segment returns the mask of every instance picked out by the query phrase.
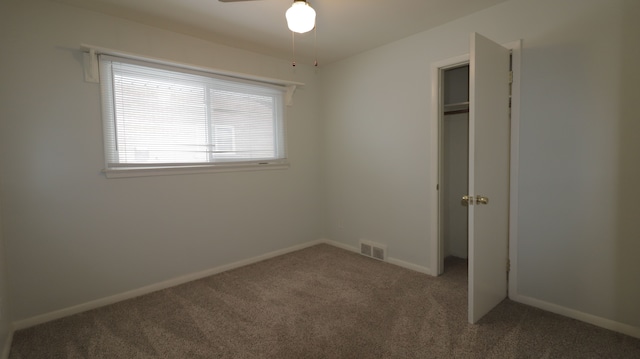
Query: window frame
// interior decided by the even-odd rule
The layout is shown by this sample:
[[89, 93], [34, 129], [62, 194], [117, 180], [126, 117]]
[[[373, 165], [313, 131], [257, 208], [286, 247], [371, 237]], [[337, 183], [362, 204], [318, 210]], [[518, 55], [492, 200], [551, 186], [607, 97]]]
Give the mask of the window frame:
[[[159, 164], [131, 165], [121, 163], [117, 166], [109, 166], [109, 146], [114, 146], [116, 140], [114, 131], [107, 131], [107, 126], [113, 126], [109, 121], [114, 121], [115, 117], [107, 117], [105, 108], [106, 104], [102, 103], [103, 133], [105, 165], [102, 171], [107, 178], [135, 177], [165, 175], [188, 174], [219, 172], [230, 172], [285, 169], [290, 168], [287, 153], [287, 138], [286, 134], [287, 120], [287, 107], [291, 105], [293, 93], [297, 87], [304, 84], [283, 80], [279, 80], [229, 72], [163, 60], [134, 55], [83, 45], [83, 49], [90, 50], [85, 59], [85, 79], [89, 70], [99, 68], [98, 55], [107, 55], [112, 58], [118, 58], [126, 62], [151, 67], [221, 79], [227, 81], [256, 84], [267, 87], [277, 87], [282, 94], [279, 107], [282, 119], [277, 122], [281, 128], [275, 136], [281, 136], [275, 140], [283, 141], [280, 150], [283, 154], [282, 158], [263, 160], [232, 161]], [[110, 81], [102, 81], [101, 88], [101, 97], [106, 87], [111, 86]], [[209, 121], [208, 126], [216, 126]], [[91, 82], [100, 82], [96, 81], [87, 80]]]

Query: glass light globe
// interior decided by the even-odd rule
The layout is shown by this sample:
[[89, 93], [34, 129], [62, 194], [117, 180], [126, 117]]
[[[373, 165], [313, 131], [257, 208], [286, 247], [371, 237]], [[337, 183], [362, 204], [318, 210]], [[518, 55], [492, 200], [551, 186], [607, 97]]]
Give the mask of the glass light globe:
[[299, 33], [303, 33], [307, 32], [311, 30], [315, 27], [315, 20], [316, 14], [315, 10], [304, 1], [295, 0], [292, 5], [286, 12], [286, 17], [288, 26], [291, 31]]

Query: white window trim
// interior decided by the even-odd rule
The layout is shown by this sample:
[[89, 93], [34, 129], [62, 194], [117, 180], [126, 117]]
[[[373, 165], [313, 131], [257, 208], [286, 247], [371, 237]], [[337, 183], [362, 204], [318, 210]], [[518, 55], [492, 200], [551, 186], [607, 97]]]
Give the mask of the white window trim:
[[194, 174], [209, 173], [232, 172], [258, 171], [267, 170], [284, 170], [290, 167], [289, 163], [284, 160], [279, 162], [264, 162], [252, 163], [232, 164], [228, 163], [186, 166], [172, 167], [131, 167], [109, 168], [101, 170], [107, 178], [120, 178], [141, 177], [158, 176], [175, 175]]
[[[297, 88], [304, 86], [304, 83], [258, 76], [209, 68], [157, 58], [150, 57], [91, 45], [82, 44], [81, 49], [84, 53], [84, 66], [85, 82], [99, 82], [99, 76], [98, 55], [102, 54], [122, 57], [164, 65], [181, 67], [187, 69], [244, 80], [248, 80], [286, 87], [285, 96], [285, 106], [292, 106], [294, 93]], [[280, 170], [289, 168], [288, 158], [285, 159], [259, 162], [227, 163], [222, 162], [191, 165], [187, 164], [178, 166], [136, 167], [103, 168], [102, 172], [108, 178], [116, 178], [139, 177], [170, 175], [229, 172], [269, 170]], [[286, 117], [283, 122], [286, 126]], [[285, 152], [287, 146], [285, 140]]]

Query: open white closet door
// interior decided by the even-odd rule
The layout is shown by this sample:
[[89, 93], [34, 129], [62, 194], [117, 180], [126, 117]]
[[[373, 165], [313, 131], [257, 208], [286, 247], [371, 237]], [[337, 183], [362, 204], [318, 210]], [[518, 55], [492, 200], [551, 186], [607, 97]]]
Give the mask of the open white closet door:
[[509, 110], [509, 95], [510, 51], [498, 44], [480, 35], [471, 33], [470, 54], [469, 95], [470, 101], [469, 132], [469, 174], [468, 211], [469, 238], [468, 321], [474, 324], [507, 296], [507, 279], [509, 208], [510, 121]]

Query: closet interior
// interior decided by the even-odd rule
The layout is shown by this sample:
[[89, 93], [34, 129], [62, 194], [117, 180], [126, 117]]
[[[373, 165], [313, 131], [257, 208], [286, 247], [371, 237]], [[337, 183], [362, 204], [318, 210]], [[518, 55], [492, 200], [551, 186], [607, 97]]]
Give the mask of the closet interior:
[[441, 93], [443, 100], [442, 113], [440, 126], [441, 130], [441, 145], [440, 165], [441, 171], [440, 192], [441, 198], [440, 203], [442, 248], [441, 252], [444, 260], [444, 269], [446, 273], [448, 264], [452, 264], [468, 258], [468, 224], [467, 207], [461, 203], [461, 199], [468, 191], [469, 145], [469, 67], [467, 63], [466, 65], [444, 70], [442, 84]]

